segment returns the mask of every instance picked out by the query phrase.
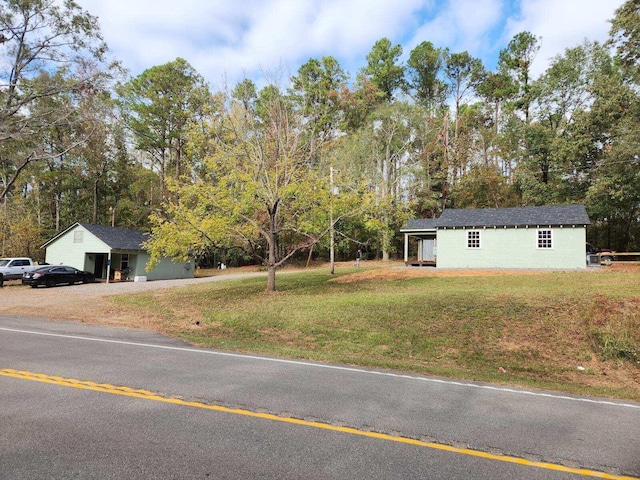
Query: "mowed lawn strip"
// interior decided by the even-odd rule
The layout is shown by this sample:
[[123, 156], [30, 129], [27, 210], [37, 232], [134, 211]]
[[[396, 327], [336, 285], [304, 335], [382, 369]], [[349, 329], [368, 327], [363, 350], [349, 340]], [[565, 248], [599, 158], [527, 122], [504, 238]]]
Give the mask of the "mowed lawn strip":
[[201, 346], [234, 351], [348, 364], [467, 379], [640, 400], [640, 271], [527, 272], [470, 276], [427, 276], [406, 279], [398, 269], [368, 270], [345, 269], [332, 277], [326, 270], [301, 271], [278, 276], [276, 294], [265, 293], [265, 278], [252, 278], [116, 297], [112, 300], [124, 311], [143, 319], [144, 325]]

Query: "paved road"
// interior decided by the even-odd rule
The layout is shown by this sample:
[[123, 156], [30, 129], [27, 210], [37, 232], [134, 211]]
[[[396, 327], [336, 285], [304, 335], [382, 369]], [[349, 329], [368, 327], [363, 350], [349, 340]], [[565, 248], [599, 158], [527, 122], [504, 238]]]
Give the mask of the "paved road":
[[611, 475], [640, 476], [640, 404], [567, 396], [485, 385], [306, 362], [295, 362], [192, 348], [181, 342], [148, 332], [4, 315], [0, 316], [0, 478], [21, 479], [44, 478], [219, 478], [226, 479], [269, 478], [280, 479], [485, 478], [576, 479], [588, 474], [577, 469], [604, 471]]

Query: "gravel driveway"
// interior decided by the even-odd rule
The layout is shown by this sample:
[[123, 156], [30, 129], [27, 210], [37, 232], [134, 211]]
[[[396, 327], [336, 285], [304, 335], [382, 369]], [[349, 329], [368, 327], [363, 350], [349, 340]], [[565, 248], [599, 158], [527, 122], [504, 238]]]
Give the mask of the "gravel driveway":
[[108, 307], [104, 297], [144, 291], [167, 289], [208, 282], [215, 282], [255, 276], [266, 276], [266, 272], [252, 272], [250, 273], [232, 273], [200, 278], [169, 280], [159, 280], [143, 282], [130, 282], [98, 283], [69, 286], [61, 286], [50, 288], [31, 288], [23, 285], [18, 281], [11, 281], [5, 282], [5, 287], [0, 289], [0, 313], [86, 321], [94, 319], [98, 316], [102, 317], [108, 313]]

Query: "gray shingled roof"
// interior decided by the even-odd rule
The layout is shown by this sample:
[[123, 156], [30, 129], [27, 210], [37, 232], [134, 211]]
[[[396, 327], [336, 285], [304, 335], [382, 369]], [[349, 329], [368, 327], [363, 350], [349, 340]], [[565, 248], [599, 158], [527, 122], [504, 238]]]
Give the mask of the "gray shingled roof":
[[141, 244], [148, 240], [148, 235], [144, 232], [137, 230], [114, 227], [91, 224], [77, 223], [81, 226], [101, 240], [111, 248], [118, 250], [133, 250], [142, 251], [146, 249]]
[[563, 206], [518, 207], [508, 208], [466, 209], [450, 209], [444, 211], [438, 221], [437, 227], [483, 227], [504, 226], [569, 225], [585, 225], [590, 224], [584, 205], [569, 205]]
[[406, 225], [401, 230], [435, 230], [437, 225], [438, 219], [435, 219], [413, 219], [408, 221]]
[[584, 205], [566, 205], [564, 206], [554, 206], [470, 209], [446, 209], [438, 219], [410, 220], [402, 230], [430, 229], [437, 228], [470, 227], [504, 227], [550, 225], [554, 226], [567, 225], [586, 225], [590, 224]]

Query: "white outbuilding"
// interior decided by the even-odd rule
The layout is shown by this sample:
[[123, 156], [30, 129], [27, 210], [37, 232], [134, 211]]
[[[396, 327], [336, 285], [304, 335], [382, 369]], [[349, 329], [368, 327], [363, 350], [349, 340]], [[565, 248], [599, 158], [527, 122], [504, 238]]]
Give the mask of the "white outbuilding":
[[[438, 219], [412, 219], [400, 230], [404, 235], [404, 260], [406, 265], [429, 265], [441, 268], [468, 268], [569, 269], [586, 268], [586, 229], [590, 222], [584, 205], [530, 207], [461, 209], [446, 209]], [[417, 242], [417, 258], [409, 259], [410, 241]]]
[[109, 281], [130, 280], [155, 280], [189, 278], [194, 278], [194, 262], [192, 258], [187, 262], [175, 262], [169, 258], [162, 259], [151, 271], [145, 271], [150, 258], [143, 244], [148, 240], [148, 233], [137, 230], [83, 223], [75, 223], [45, 243], [42, 247], [46, 249], [45, 261], [51, 265], [62, 264], [93, 273], [96, 279], [109, 279]]

